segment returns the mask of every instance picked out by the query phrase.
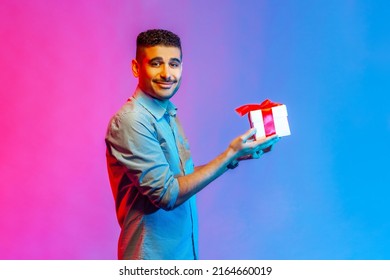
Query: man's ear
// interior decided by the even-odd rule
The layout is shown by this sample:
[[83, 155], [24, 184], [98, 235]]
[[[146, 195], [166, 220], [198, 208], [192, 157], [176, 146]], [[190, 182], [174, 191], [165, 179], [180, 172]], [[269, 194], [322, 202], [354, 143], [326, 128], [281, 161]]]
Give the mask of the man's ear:
[[136, 59], [133, 59], [132, 62], [132, 70], [134, 77], [138, 78], [139, 77], [139, 73], [140, 69], [139, 65]]

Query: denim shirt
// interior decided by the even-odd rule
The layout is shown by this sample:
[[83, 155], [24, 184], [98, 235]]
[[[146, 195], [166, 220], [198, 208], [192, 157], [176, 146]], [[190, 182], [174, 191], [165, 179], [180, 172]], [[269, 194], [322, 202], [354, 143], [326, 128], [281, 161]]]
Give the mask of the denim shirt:
[[159, 100], [153, 98], [137, 89], [134, 94], [110, 120], [105, 140], [107, 147], [106, 157], [110, 183], [115, 201], [117, 216], [121, 229], [118, 245], [118, 259], [198, 259], [198, 233], [196, 204], [194, 196], [179, 206], [174, 208], [179, 192], [178, 176], [183, 176], [193, 172], [194, 168], [187, 139], [185, 137], [181, 126], [176, 115], [177, 108], [169, 101], [164, 103]]

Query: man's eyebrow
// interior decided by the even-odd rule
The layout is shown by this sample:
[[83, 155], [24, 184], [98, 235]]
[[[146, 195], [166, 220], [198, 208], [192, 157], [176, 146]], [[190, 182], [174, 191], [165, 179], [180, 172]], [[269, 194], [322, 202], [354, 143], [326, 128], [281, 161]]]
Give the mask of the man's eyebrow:
[[[155, 57], [151, 59], [150, 58], [149, 63], [158, 62], [162, 62], [165, 60], [161, 57]], [[182, 61], [178, 58], [172, 58], [168, 61], [171, 62], [175, 62], [180, 64], [181, 62]]]
[[150, 58], [149, 62], [159, 62], [163, 61], [163, 58], [161, 57], [155, 57], [151, 59]]
[[170, 62], [176, 62], [180, 64], [181, 62], [181, 60], [177, 58], [172, 58], [171, 57]]

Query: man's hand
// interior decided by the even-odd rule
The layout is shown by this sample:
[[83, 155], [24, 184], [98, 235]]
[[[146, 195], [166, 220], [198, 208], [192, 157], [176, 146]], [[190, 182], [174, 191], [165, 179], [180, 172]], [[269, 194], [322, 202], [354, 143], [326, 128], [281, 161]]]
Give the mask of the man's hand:
[[262, 154], [269, 151], [276, 142], [281, 138], [276, 135], [273, 135], [268, 137], [256, 140], [252, 140], [256, 132], [256, 128], [252, 128], [242, 135], [234, 139], [230, 144], [228, 149], [234, 154], [234, 159], [229, 165], [230, 168], [234, 168], [238, 165], [238, 161], [249, 159], [256, 159], [260, 158]]

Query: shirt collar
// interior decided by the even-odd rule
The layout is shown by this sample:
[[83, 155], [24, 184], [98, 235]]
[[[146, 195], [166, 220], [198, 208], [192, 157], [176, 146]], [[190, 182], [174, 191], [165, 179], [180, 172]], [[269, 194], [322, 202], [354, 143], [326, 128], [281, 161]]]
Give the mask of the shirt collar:
[[171, 116], [175, 117], [176, 115], [177, 109], [174, 104], [170, 101], [166, 102], [162, 102], [159, 100], [150, 96], [142, 91], [140, 88], [136, 88], [134, 95], [133, 93], [132, 99], [136, 100], [138, 102], [147, 110], [158, 120], [159, 120], [164, 117], [165, 114], [167, 113]]

